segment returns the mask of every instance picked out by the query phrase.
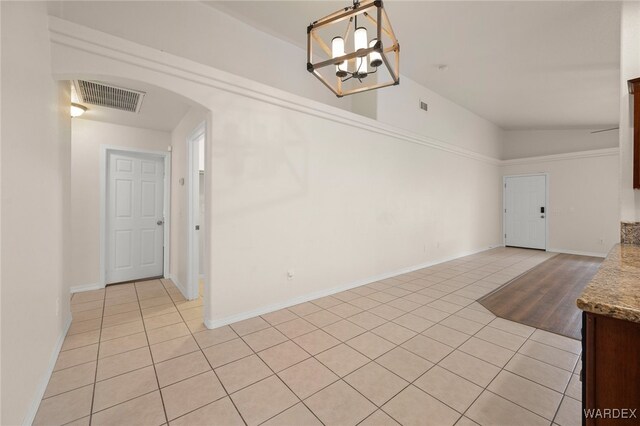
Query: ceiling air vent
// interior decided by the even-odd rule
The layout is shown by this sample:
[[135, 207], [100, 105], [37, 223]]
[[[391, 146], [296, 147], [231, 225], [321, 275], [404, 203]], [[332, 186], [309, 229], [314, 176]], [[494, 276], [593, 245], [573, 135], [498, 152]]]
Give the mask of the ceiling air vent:
[[76, 87], [76, 92], [80, 102], [109, 108], [138, 113], [140, 109], [145, 92], [123, 88], [100, 82], [92, 81], [76, 80], [74, 83]]
[[425, 111], [428, 111], [428, 104], [422, 101], [420, 101], [420, 105], [419, 103], [421, 109]]

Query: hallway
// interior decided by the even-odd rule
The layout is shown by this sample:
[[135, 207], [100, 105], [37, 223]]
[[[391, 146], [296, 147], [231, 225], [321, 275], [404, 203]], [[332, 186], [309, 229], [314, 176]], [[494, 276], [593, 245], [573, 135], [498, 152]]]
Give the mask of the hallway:
[[202, 298], [187, 302], [170, 280], [155, 280], [112, 286], [102, 290], [75, 294], [72, 299], [73, 320], [34, 424], [102, 425], [107, 424], [183, 425], [224, 424], [310, 425], [315, 424], [418, 424], [428, 416], [436, 425], [511, 424], [515, 418], [523, 424], [571, 425], [580, 423], [580, 342], [495, 317], [475, 301], [554, 255], [549, 253], [509, 248], [497, 248], [363, 286], [208, 331], [202, 323]]

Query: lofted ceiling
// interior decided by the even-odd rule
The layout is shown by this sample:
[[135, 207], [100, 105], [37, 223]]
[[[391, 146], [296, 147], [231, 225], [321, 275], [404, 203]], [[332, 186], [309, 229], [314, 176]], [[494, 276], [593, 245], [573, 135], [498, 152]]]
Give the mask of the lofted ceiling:
[[[556, 129], [609, 127], [617, 125], [619, 112], [620, 3], [605, 1], [514, 1], [510, 2], [458, 1], [410, 1], [388, 0], [385, 5], [402, 48], [401, 73], [506, 129]], [[306, 49], [306, 27], [310, 22], [345, 6], [351, 2], [319, 1], [211, 1], [206, 3], [255, 27]], [[300, 57], [300, 67], [304, 66], [306, 58]]]
[[137, 81], [109, 77], [104, 79], [96, 79], [94, 80], [128, 89], [145, 92], [145, 95], [138, 113], [125, 111], [88, 104], [83, 104], [88, 108], [81, 118], [85, 119], [106, 122], [128, 126], [171, 132], [188, 111], [191, 106], [190, 101], [180, 95], [158, 87]]

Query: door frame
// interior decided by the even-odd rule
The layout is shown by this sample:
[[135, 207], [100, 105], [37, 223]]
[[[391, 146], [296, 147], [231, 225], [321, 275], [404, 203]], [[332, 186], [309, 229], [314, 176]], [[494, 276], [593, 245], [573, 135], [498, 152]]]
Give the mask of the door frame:
[[[204, 137], [205, 157], [207, 148], [206, 139], [206, 121], [201, 121], [192, 131], [187, 137], [186, 141], [187, 145], [187, 171], [188, 212], [187, 245], [187, 269], [186, 298], [190, 300], [198, 299], [199, 295], [199, 280], [200, 276], [199, 269], [199, 259], [200, 243], [199, 238], [204, 238], [201, 232], [198, 239], [195, 228], [196, 224], [195, 217], [196, 211], [199, 213], [199, 207], [196, 209], [196, 201], [199, 200], [199, 167], [194, 165], [195, 154], [199, 152], [199, 147], [196, 146], [196, 142], [200, 137]], [[203, 218], [201, 218], [200, 225], [202, 231]]]
[[528, 173], [508, 175], [503, 175], [503, 182], [502, 187], [503, 195], [502, 216], [503, 214], [502, 223], [502, 233], [503, 247], [506, 247], [506, 186], [507, 178], [526, 177], [541, 176], [545, 176], [545, 246], [544, 251], [549, 251], [549, 223], [550, 219], [549, 214], [549, 183], [550, 178], [548, 173], [544, 172], [540, 172], [538, 173]]
[[110, 154], [114, 153], [152, 155], [164, 159], [164, 188], [163, 211], [164, 221], [163, 244], [164, 249], [163, 254], [163, 278], [169, 278], [170, 274], [170, 250], [171, 218], [170, 214], [171, 198], [171, 151], [163, 151], [124, 147], [113, 145], [100, 145], [100, 186], [99, 190], [100, 204], [100, 257], [99, 268], [100, 266], [99, 283], [101, 288], [106, 288], [107, 248], [106, 230], [107, 228], [107, 187], [108, 175], [107, 161]]

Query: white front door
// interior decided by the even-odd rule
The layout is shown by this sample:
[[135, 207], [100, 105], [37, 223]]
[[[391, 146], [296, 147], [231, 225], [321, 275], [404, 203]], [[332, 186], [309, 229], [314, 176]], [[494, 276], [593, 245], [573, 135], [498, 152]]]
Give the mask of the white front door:
[[537, 175], [535, 176], [518, 176], [505, 178], [505, 211], [504, 215], [505, 225], [505, 245], [509, 246], [540, 249], [546, 249], [546, 175]]
[[106, 284], [162, 276], [164, 265], [164, 219], [163, 215], [164, 195], [164, 159], [157, 156], [134, 153], [112, 152], [107, 158], [106, 251]]

